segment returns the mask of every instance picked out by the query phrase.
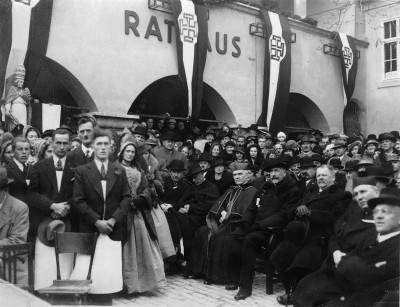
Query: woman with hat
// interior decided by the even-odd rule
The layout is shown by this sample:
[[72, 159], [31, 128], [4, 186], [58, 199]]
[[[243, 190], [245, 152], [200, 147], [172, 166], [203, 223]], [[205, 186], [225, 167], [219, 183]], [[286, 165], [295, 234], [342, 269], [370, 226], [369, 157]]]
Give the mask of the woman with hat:
[[231, 186], [234, 185], [234, 182], [232, 173], [228, 172], [226, 168], [227, 163], [223, 160], [222, 159], [218, 159], [214, 164], [209, 172], [207, 172], [206, 179], [215, 184], [219, 190], [221, 195]]
[[138, 152], [138, 155], [141, 156], [146, 163], [144, 170], [145, 175], [148, 181], [148, 186], [151, 196], [152, 207], [151, 212], [156, 229], [159, 244], [162, 254], [163, 260], [176, 255], [175, 250], [167, 220], [159, 205], [158, 195], [164, 193], [164, 182], [158, 168], [159, 166], [157, 159], [150, 153], [151, 147], [152, 146], [146, 145], [137, 148]]
[[116, 163], [124, 167], [131, 190], [131, 194], [133, 199], [127, 220], [127, 226], [128, 236], [127, 241], [123, 246], [123, 274], [124, 288], [127, 293], [133, 293], [150, 291], [165, 282], [164, 266], [160, 248], [157, 239], [157, 232], [151, 212], [152, 208], [152, 202], [147, 179], [144, 172], [137, 161], [138, 154], [136, 143], [131, 140], [122, 144]]
[[244, 163], [249, 163], [249, 162], [245, 157], [246, 152], [244, 147], [240, 146], [237, 146], [234, 151], [235, 155], [235, 160], [229, 165], [229, 169], [232, 171], [237, 168], [238, 165]]
[[355, 159], [359, 158], [361, 154], [362, 145], [361, 141], [357, 140], [358, 141], [355, 141], [349, 145], [348, 146], [348, 154], [347, 154], [350, 158]]
[[36, 159], [36, 162], [49, 158], [53, 156], [53, 149], [50, 141], [43, 139], [38, 139], [36, 140], [35, 141], [33, 147], [35, 159]]

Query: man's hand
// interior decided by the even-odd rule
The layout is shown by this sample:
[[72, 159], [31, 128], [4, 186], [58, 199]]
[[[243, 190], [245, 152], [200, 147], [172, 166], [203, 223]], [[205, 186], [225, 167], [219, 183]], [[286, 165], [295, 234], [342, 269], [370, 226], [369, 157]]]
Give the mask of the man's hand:
[[112, 228], [109, 224], [108, 220], [97, 220], [95, 224], [96, 227], [100, 233], [108, 234], [112, 232]]
[[297, 207], [296, 211], [296, 215], [300, 217], [306, 215], [310, 215], [311, 213], [311, 211], [304, 205], [300, 205], [302, 206]]
[[333, 258], [335, 265], [336, 269], [337, 268], [340, 262], [342, 257], [346, 255], [346, 253], [344, 253], [339, 250], [335, 250], [333, 253]]
[[69, 206], [67, 202], [64, 202], [60, 203], [53, 203], [50, 207], [51, 211], [52, 209], [54, 213], [60, 215], [61, 217], [65, 217], [68, 213], [70, 209], [70, 204]]
[[161, 209], [165, 212], [163, 213], [168, 213], [169, 208], [173, 207], [171, 206], [173, 205], [165, 203], [160, 205]]
[[106, 220], [107, 224], [112, 228], [114, 227], [116, 223], [116, 219], [113, 217], [109, 218], [111, 219]]

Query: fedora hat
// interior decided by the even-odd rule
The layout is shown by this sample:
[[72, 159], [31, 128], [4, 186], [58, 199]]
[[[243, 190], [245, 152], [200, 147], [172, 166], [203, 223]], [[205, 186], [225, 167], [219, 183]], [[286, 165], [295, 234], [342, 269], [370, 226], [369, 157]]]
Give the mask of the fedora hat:
[[136, 126], [132, 131], [132, 134], [137, 134], [142, 135], [146, 139], [150, 138], [149, 137], [147, 133], [147, 128], [144, 127], [139, 125], [140, 126]]
[[336, 139], [334, 143], [333, 149], [335, 149], [341, 147], [346, 147], [346, 141], [342, 139], [338, 138], [340, 139]]
[[7, 171], [5, 167], [0, 167], [0, 188], [5, 188], [6, 186], [14, 181], [14, 179], [8, 177]]
[[201, 153], [198, 158], [197, 161], [197, 162], [204, 161], [209, 163], [213, 162], [213, 160], [210, 154], [206, 152], [205, 153]]
[[226, 161], [225, 161], [221, 159], [218, 159], [214, 162], [213, 167], [220, 166], [225, 166], [227, 165]]
[[365, 171], [367, 176], [372, 176], [381, 181], [387, 183], [389, 182], [388, 174], [386, 173], [384, 168], [383, 167], [371, 166], [367, 166]]
[[316, 143], [316, 140], [312, 137], [309, 136], [309, 135], [306, 135], [302, 136], [299, 142], [300, 146], [303, 143], [307, 142], [310, 143]]
[[166, 140], [177, 141], [178, 138], [177, 137], [176, 133], [172, 131], [166, 131], [161, 137], [162, 140]]
[[368, 200], [368, 206], [372, 209], [374, 209], [377, 205], [381, 204], [385, 204], [395, 206], [400, 206], [400, 189], [392, 187], [388, 187], [390, 188], [384, 188], [382, 189], [379, 197]]
[[288, 167], [287, 163], [281, 158], [279, 157], [275, 158], [267, 158], [265, 161], [264, 166], [264, 170], [266, 170], [267, 171], [272, 169], [273, 168], [282, 168], [287, 169]]
[[199, 163], [195, 163], [191, 165], [190, 165], [188, 169], [188, 175], [187, 173], [188, 178], [191, 178], [200, 173], [205, 172], [200, 166]]
[[169, 165], [169, 169], [172, 171], [185, 171], [186, 169], [184, 165], [184, 162], [182, 160], [178, 160], [176, 159], [177, 160], [172, 160]]
[[358, 160], [353, 160], [346, 162], [344, 170], [345, 172], [356, 171], [356, 169], [358, 165]]
[[384, 141], [385, 140], [389, 140], [393, 142], [396, 142], [396, 138], [390, 133], [389, 132], [385, 132], [385, 133], [380, 134], [378, 140], [380, 142]]
[[363, 158], [358, 162], [357, 166], [370, 166], [374, 165], [374, 163], [372, 159], [365, 157]]
[[311, 157], [305, 156], [307, 157], [302, 157], [300, 160], [300, 164], [299, 168], [300, 168], [317, 167], [318, 165], [314, 163], [313, 159]]
[[316, 153], [312, 155], [311, 158], [313, 162], [313, 164], [317, 166], [321, 165], [324, 161], [324, 160], [323, 156], [317, 153]]
[[390, 153], [392, 154], [388, 154], [386, 158], [387, 158], [386, 161], [389, 162], [396, 161], [400, 161], [400, 158], [398, 154], [396, 153]]
[[328, 161], [328, 165], [330, 165], [335, 168], [342, 169], [343, 169], [343, 167], [341, 163], [341, 160], [338, 158], [332, 158]]
[[140, 155], [146, 152], [152, 148], [153, 147], [148, 144], [145, 144], [137, 148], [137, 154]]
[[61, 232], [70, 232], [71, 230], [71, 224], [69, 219], [54, 219], [49, 216], [44, 219], [41, 222], [38, 227], [38, 234], [37, 234], [40, 241], [40, 242], [49, 247], [53, 247], [55, 246], [54, 237], [54, 231]]

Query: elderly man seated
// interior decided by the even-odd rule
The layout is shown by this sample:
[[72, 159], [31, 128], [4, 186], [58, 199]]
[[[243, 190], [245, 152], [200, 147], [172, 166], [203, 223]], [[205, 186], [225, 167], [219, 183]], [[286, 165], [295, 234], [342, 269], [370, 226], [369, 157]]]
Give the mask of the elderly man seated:
[[[0, 167], [0, 246], [26, 243], [29, 226], [29, 210], [26, 204], [8, 194], [8, 184], [14, 180], [8, 178], [6, 169], [4, 167]], [[27, 277], [27, 263], [23, 256], [17, 259], [16, 267], [17, 265], [17, 284], [22, 285], [27, 285], [28, 280]], [[4, 264], [0, 262], [0, 276], [3, 276], [2, 272]], [[11, 278], [6, 270], [6, 277]], [[11, 262], [6, 265], [13, 265]]]
[[[313, 189], [304, 195], [294, 210], [290, 214], [291, 221], [286, 228], [286, 239], [275, 249], [270, 258], [271, 261], [281, 278], [288, 293], [295, 287], [297, 281], [306, 275], [319, 269], [327, 253], [327, 240], [332, 230], [334, 222], [343, 214], [348, 204], [351, 200], [351, 193], [340, 191], [335, 183], [335, 175], [332, 166], [328, 165], [322, 165], [317, 168], [316, 174], [318, 189]], [[284, 305], [288, 303], [288, 299], [287, 295], [278, 297], [278, 302]]]
[[[399, 260], [400, 228], [400, 191], [395, 188], [384, 188], [378, 198], [368, 199], [368, 205], [372, 211], [375, 227], [378, 234], [374, 234], [360, 246], [336, 259], [334, 268], [321, 279], [317, 280], [322, 283], [317, 287], [307, 283], [308, 277], [302, 280], [293, 296], [295, 306], [330, 306], [398, 306]], [[374, 304], [382, 300], [379, 305]]]

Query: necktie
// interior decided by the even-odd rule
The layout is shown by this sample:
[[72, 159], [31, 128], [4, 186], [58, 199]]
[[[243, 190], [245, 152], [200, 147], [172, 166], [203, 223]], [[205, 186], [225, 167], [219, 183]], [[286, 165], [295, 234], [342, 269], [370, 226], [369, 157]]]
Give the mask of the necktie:
[[102, 162], [101, 170], [101, 174], [102, 180], [106, 180], [106, 173], [104, 164]]
[[23, 164], [23, 172], [26, 177], [28, 173], [28, 168], [27, 164]]
[[56, 171], [63, 171], [62, 163], [60, 159], [59, 159], [56, 165]]

